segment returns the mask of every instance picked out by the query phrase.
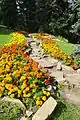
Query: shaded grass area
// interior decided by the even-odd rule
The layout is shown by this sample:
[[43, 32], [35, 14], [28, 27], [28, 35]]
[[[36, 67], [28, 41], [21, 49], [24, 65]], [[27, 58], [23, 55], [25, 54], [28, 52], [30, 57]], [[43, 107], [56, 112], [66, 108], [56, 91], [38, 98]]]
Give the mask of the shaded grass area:
[[68, 54], [72, 53], [76, 47], [75, 44], [72, 44], [65, 41], [56, 41], [56, 42], [65, 53]]
[[80, 106], [78, 105], [76, 105], [68, 101], [61, 101], [63, 102], [59, 102], [55, 110], [52, 115], [52, 116], [50, 120], [80, 120]]
[[8, 43], [8, 42], [10, 38], [9, 39], [9, 34], [12, 32], [6, 28], [2, 26], [0, 26], [0, 49], [4, 44]]

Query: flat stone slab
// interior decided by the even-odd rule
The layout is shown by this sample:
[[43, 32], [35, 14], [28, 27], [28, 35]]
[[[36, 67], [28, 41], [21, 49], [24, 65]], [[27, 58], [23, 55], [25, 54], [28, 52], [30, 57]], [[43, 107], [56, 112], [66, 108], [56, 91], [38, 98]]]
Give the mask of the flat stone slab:
[[73, 85], [73, 83], [76, 87], [77, 86], [79, 85], [80, 87], [80, 74], [76, 73], [72, 74], [66, 74], [66, 80], [70, 82], [69, 83]]
[[55, 77], [58, 82], [63, 81], [64, 80], [63, 76], [63, 72], [61, 71], [54, 71], [56, 72], [52, 72], [50, 75], [51, 77]]
[[62, 65], [62, 69], [65, 75], [66, 74], [71, 74], [76, 72], [69, 66], [63, 65]]
[[58, 62], [59, 61], [53, 58], [49, 57], [46, 59], [49, 61], [53, 64], [53, 67], [57, 66]]
[[52, 68], [53, 66], [53, 64], [45, 58], [38, 60], [37, 62], [42, 66], [45, 68]]
[[56, 100], [54, 98], [50, 97], [49, 97], [47, 101], [40, 107], [33, 117], [32, 120], [45, 120], [51, 115], [55, 108], [57, 104]]
[[19, 120], [26, 120], [25, 116], [21, 117], [21, 119]]

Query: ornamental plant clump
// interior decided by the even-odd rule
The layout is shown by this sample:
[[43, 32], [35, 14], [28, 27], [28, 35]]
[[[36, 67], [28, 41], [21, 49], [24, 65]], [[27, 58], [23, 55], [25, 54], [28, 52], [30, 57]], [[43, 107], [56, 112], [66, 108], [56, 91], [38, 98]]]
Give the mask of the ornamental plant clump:
[[16, 43], [9, 46], [7, 46], [3, 47], [0, 51], [0, 97], [6, 96], [10, 96], [12, 98], [18, 98], [28, 105], [30, 104], [34, 105], [38, 105], [39, 106], [43, 104], [48, 98], [50, 96], [50, 92], [48, 91], [47, 90], [47, 84], [49, 84], [49, 80], [50, 81], [48, 72], [42, 68], [39, 64], [32, 59], [26, 54], [24, 52], [25, 46], [26, 48], [25, 42], [22, 41], [20, 44], [17, 41]]

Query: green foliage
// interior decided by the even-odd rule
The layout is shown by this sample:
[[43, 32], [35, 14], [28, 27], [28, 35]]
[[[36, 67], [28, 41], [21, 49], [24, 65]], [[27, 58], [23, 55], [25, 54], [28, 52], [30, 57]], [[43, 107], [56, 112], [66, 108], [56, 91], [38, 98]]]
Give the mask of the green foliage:
[[53, 2], [52, 1], [50, 5], [52, 12], [51, 10], [50, 21], [49, 26], [51, 30], [51, 33], [55, 34], [59, 34], [65, 36], [65, 34], [68, 35], [68, 31], [69, 27], [68, 29], [69, 25], [68, 21], [69, 15], [69, 5], [67, 1], [61, 0], [63, 1], [55, 0]]
[[78, 105], [76, 105], [72, 103], [69, 101], [64, 101], [64, 100], [61, 102], [59, 102], [55, 110], [52, 115], [51, 119], [49, 120], [80, 120], [80, 106]]
[[8, 26], [10, 28], [15, 28], [16, 26], [15, 27], [15, 22], [17, 17], [16, 6], [16, 0], [12, 1], [14, 0], [2, 0], [1, 5], [1, 9], [3, 13], [3, 21], [4, 25]]
[[0, 14], [0, 19], [3, 20], [3, 24], [12, 29], [21, 30], [25, 30], [29, 32], [46, 32], [51, 33], [56, 35], [60, 35], [64, 37], [69, 39], [69, 43], [70, 42], [76, 43], [80, 38], [80, 0], [72, 0], [72, 4], [68, 2], [70, 1], [66, 0], [31, 0], [2, 0], [0, 3], [0, 9], [1, 7]]
[[1, 100], [0, 101], [0, 120], [18, 120], [20, 116], [20, 109], [19, 104], [18, 106], [15, 102], [15, 104], [10, 102], [5, 101], [7, 102], [5, 102]]
[[73, 19], [72, 24], [72, 28], [71, 32], [78, 36], [80, 36], [80, 0], [73, 0], [72, 12], [71, 16], [72, 15], [71, 19]]

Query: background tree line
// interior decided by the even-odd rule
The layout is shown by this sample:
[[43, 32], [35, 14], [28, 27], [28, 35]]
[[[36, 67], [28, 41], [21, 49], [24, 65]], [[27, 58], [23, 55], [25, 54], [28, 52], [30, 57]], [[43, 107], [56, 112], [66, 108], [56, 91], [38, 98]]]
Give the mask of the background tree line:
[[79, 41], [80, 37], [80, 0], [69, 0], [71, 1], [65, 0], [1, 0], [0, 3], [0, 18], [1, 24], [6, 25], [9, 29], [20, 30], [24, 30], [28, 32], [47, 32], [56, 35], [61, 35], [69, 39], [70, 41], [75, 43], [75, 42]]

